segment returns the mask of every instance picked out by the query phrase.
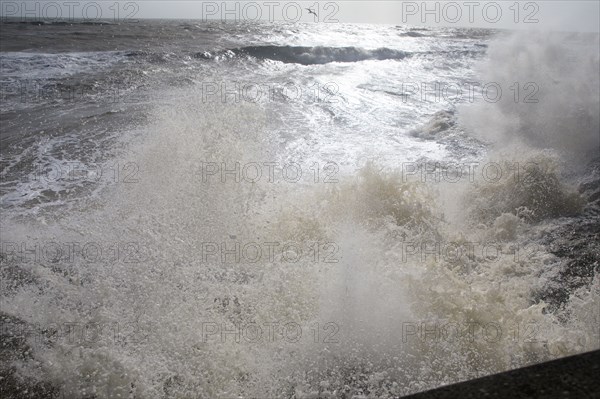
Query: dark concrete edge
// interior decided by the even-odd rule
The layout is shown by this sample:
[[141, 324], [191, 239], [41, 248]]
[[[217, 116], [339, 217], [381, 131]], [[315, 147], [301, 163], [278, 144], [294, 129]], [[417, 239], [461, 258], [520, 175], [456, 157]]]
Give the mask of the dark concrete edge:
[[459, 398], [463, 399], [500, 398], [600, 398], [600, 350], [584, 353], [484, 377], [438, 388], [403, 397], [403, 398], [418, 399]]

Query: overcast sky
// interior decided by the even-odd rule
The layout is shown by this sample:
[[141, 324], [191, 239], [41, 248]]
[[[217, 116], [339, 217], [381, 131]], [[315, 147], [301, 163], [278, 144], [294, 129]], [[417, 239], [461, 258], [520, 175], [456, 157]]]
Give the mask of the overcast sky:
[[[101, 19], [170, 18], [236, 20], [248, 20], [326, 23], [379, 23], [405, 25], [433, 25], [514, 29], [544, 29], [570, 31], [589, 31], [598, 32], [600, 23], [600, 0], [580, 1], [407, 1], [280, 1], [276, 0], [204, 1], [170, 1], [162, 0], [118, 1], [112, 0], [78, 1], [73, 0], [39, 1], [27, 0], [11, 1], [1, 0], [0, 14], [4, 17], [14, 17], [47, 20], [76, 18]], [[318, 17], [309, 13], [306, 8], [314, 10]]]

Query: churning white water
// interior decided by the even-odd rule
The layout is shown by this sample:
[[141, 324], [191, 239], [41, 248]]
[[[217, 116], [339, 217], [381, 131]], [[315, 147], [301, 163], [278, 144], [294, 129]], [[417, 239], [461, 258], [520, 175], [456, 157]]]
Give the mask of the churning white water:
[[[284, 58], [299, 56], [287, 46], [333, 46], [337, 43], [318, 43], [323, 32], [299, 39], [273, 33], [269, 45], [284, 47], [277, 59], [259, 59], [259, 53], [239, 60], [206, 60], [206, 66], [189, 68], [189, 84], [179, 87], [152, 86], [144, 105], [147, 116], [110, 142], [109, 183], [92, 187], [64, 184], [38, 204], [24, 201], [53, 188], [18, 185], [6, 192], [2, 217], [3, 269], [20, 271], [2, 283], [2, 313], [23, 321], [30, 355], [13, 363], [19, 376], [53, 383], [65, 397], [132, 398], [394, 397], [599, 347], [600, 279], [596, 278], [569, 293], [563, 306], [551, 310], [533, 294], [543, 288], [562, 261], [541, 240], [550, 229], [581, 216], [587, 201], [575, 188], [598, 147], [598, 38], [558, 35], [507, 35], [444, 41], [431, 32], [437, 46], [457, 47], [486, 42], [487, 52], [476, 57], [419, 55], [400, 59], [372, 59], [303, 65]], [[212, 83], [233, 79], [276, 84], [287, 76], [300, 87], [337, 82], [336, 103], [286, 97], [275, 101], [223, 102], [221, 96], [207, 96], [206, 75]], [[496, 82], [507, 91], [500, 101], [425, 102], [400, 96], [407, 75], [413, 81], [476, 79]], [[538, 103], [515, 103], [511, 83], [536, 82]], [[389, 27], [362, 27], [370, 41], [379, 34], [386, 45], [400, 52], [403, 44]], [[51, 153], [55, 160], [100, 159], [59, 150], [58, 137], [37, 160]], [[404, 37], [411, 52], [431, 45], [422, 37]], [[167, 66], [163, 63], [146, 71], [158, 77]], [[321, 48], [314, 57], [342, 57]], [[362, 44], [368, 50], [383, 46]]]

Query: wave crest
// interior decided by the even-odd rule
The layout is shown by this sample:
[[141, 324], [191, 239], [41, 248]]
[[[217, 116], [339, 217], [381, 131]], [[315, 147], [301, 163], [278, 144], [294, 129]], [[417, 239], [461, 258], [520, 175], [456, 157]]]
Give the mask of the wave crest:
[[[335, 62], [358, 62], [368, 60], [401, 60], [410, 55], [409, 53], [387, 48], [380, 48], [372, 50], [368, 50], [355, 47], [330, 47], [278, 46], [268, 45], [270, 46], [249, 46], [231, 50], [230, 51], [237, 55], [252, 57], [261, 60], [268, 60], [279, 61], [285, 63], [294, 63], [304, 65], [317, 65]], [[205, 52], [198, 55], [203, 58], [212, 58], [212, 56], [207, 56]]]

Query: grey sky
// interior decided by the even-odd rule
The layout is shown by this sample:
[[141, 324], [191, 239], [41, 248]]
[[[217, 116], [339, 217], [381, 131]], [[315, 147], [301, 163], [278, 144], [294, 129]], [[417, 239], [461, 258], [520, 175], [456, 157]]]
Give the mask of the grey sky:
[[[64, 19], [86, 17], [93, 20], [100, 17], [104, 19], [160, 18], [213, 19], [228, 20], [250, 20], [331, 23], [371, 23], [476, 27], [511, 29], [535, 29], [598, 32], [600, 23], [600, 2], [596, 0], [584, 1], [387, 1], [291, 1], [281, 0], [199, 1], [161, 0], [117, 1], [113, 0], [77, 1], [72, 0], [40, 1], [27, 0], [11, 1], [1, 0], [0, 14], [4, 17], [24, 17], [51, 20], [60, 16]], [[318, 16], [318, 20], [305, 9], [314, 9]]]

